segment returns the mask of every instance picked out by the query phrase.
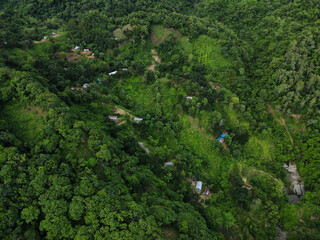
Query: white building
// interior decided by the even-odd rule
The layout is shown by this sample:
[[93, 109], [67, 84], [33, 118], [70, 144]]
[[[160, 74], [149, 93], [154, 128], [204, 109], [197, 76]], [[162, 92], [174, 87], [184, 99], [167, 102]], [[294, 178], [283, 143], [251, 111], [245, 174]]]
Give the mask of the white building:
[[116, 116], [111, 116], [110, 114], [109, 119], [115, 121], [119, 118]]
[[117, 73], [117, 71], [112, 71], [114, 72], [110, 72], [109, 75], [109, 76], [113, 75]]
[[202, 187], [202, 182], [201, 181], [197, 181], [196, 185], [196, 189], [199, 193], [201, 191]]
[[128, 71], [128, 69], [126, 68], [122, 68], [122, 71]]
[[89, 88], [89, 84], [85, 83], [83, 86], [83, 88], [86, 88], [84, 89]]
[[49, 39], [45, 36], [44, 39], [45, 40]]
[[89, 52], [91, 50], [88, 49], [84, 49], [84, 52]]
[[192, 96], [188, 96], [185, 98], [192, 100], [194, 98]]
[[171, 162], [166, 162], [165, 161], [164, 166], [169, 166], [167, 165], [174, 166], [174, 163], [170, 161]]
[[77, 50], [79, 50], [79, 46], [76, 45], [74, 49]]
[[135, 116], [134, 121], [139, 122], [143, 120], [144, 119], [136, 117]]

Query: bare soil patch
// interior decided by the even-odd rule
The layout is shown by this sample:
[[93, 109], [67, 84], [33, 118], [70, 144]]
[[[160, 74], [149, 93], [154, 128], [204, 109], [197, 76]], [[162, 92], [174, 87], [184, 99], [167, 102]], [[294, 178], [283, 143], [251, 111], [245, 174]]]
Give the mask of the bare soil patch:
[[159, 57], [157, 52], [155, 51], [157, 50], [152, 49], [151, 51], [153, 55], [153, 57], [156, 62], [161, 64], [161, 59]]
[[155, 71], [156, 66], [157, 65], [153, 64], [148, 67], [147, 68], [148, 70], [153, 71], [155, 72], [156, 70]]
[[81, 56], [73, 53], [63, 52], [56, 52], [54, 55], [55, 58], [58, 59], [62, 59], [66, 58], [68, 60], [66, 61], [73, 62], [77, 62], [81, 61]]
[[87, 58], [92, 59], [96, 58], [94, 57], [96, 56], [92, 56], [92, 51], [82, 51], [81, 54]]

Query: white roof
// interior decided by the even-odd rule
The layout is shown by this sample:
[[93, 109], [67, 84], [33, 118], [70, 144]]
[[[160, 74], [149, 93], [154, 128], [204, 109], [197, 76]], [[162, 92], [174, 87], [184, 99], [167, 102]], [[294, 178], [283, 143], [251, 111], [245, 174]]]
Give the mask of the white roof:
[[44, 38], [45, 39], [47, 39], [46, 35]]
[[135, 116], [134, 121], [142, 121], [144, 119], [136, 117]]
[[192, 96], [188, 96], [185, 98], [189, 99], [193, 99], [193, 97]]
[[75, 48], [73, 49], [78, 50], [79, 48], [79, 46], [75, 46]]
[[114, 72], [110, 72], [109, 75], [113, 75], [117, 73], [117, 71], [112, 71]]
[[197, 191], [201, 191], [202, 187], [202, 182], [201, 181], [197, 181], [196, 185], [196, 189]]
[[170, 161], [171, 162], [166, 162], [165, 161], [164, 166], [168, 166], [169, 165], [174, 166], [174, 163]]
[[83, 88], [88, 88], [89, 86], [89, 84], [85, 83], [83, 86]]
[[84, 49], [85, 52], [88, 52], [90, 50], [88, 49]]
[[52, 35], [56, 35], [55, 31], [54, 33], [53, 31]]
[[126, 68], [122, 68], [122, 71], [128, 71], [128, 69]]
[[117, 120], [118, 117], [116, 116], [109, 116], [109, 119], [112, 120]]

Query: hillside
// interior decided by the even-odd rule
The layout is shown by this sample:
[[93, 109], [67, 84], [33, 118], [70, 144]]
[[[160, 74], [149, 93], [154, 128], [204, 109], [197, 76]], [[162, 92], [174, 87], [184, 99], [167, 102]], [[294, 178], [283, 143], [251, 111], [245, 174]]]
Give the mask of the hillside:
[[192, 1], [91, 1], [25, 1], [5, 0], [0, 6], [0, 239], [169, 239], [320, 239], [320, 214], [319, 113], [318, 22], [319, 3], [315, 1], [226, 1], [214, 0]]

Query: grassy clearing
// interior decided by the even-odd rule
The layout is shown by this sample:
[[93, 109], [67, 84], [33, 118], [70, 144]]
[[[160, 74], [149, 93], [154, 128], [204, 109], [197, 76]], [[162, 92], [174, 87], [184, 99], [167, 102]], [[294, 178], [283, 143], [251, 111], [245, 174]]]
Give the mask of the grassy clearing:
[[43, 117], [47, 114], [37, 107], [31, 106], [24, 108], [18, 104], [10, 103], [12, 104], [6, 104], [4, 108], [1, 111], [1, 115], [4, 120], [6, 120], [10, 127], [10, 130], [22, 141], [29, 144], [33, 145], [39, 142], [41, 138], [41, 129], [44, 123]]
[[157, 94], [158, 92], [155, 86], [157, 84], [151, 84], [149, 85], [145, 84], [143, 77], [139, 76], [140, 77], [132, 76], [132, 77], [125, 79], [122, 83], [125, 89], [127, 94], [131, 97], [132, 100], [135, 105], [135, 111], [139, 112], [140, 111], [145, 112], [156, 113], [155, 106], [160, 105], [162, 109], [165, 113], [169, 113], [174, 111], [174, 107], [178, 101], [178, 95], [183, 93], [181, 89], [172, 86], [168, 86], [169, 80], [165, 79], [160, 79], [161, 83], [159, 85], [159, 91], [161, 94], [161, 98], [157, 100]]
[[129, 24], [126, 25], [122, 27], [124, 28], [118, 28], [113, 31], [113, 35], [115, 38], [124, 39], [127, 37], [124, 35], [124, 31], [127, 30], [131, 30], [133, 29], [131, 25]]
[[133, 44], [130, 42], [124, 44], [119, 48], [120, 52], [120, 57], [124, 59], [129, 58], [134, 58], [135, 61], [140, 63], [144, 65], [145, 66], [150, 66], [153, 60], [153, 56], [151, 52], [152, 46], [151, 42], [149, 40], [147, 41], [146, 41], [145, 45], [139, 45], [135, 47], [132, 49], [131, 45]]
[[154, 27], [153, 25], [151, 36], [151, 41], [153, 45], [154, 46], [155, 46], [164, 41], [170, 32], [174, 34], [177, 38], [179, 40], [187, 41], [187, 39], [185, 38], [181, 38], [181, 34], [178, 30], [170, 28], [166, 28], [162, 25], [155, 25]]
[[229, 106], [225, 106], [224, 109], [227, 116], [228, 117], [231, 124], [236, 127], [239, 126], [244, 126], [248, 131], [250, 125], [248, 121], [247, 121], [238, 114], [234, 109]]
[[193, 151], [193, 152], [202, 157], [206, 159], [210, 160], [214, 159], [215, 154], [217, 150], [213, 145], [213, 143], [214, 139], [213, 139], [211, 134], [206, 132], [200, 131], [194, 128], [192, 123], [189, 117], [185, 114], [180, 117], [180, 121], [182, 121], [183, 125], [183, 129], [180, 136], [183, 143], [189, 146]]
[[125, 38], [125, 36], [122, 30], [123, 29], [118, 28], [114, 30], [113, 33], [113, 34], [115, 38], [119, 38], [120, 39]]
[[218, 69], [230, 66], [230, 62], [221, 54], [221, 47], [217, 39], [214, 39], [204, 35], [202, 35], [195, 41], [193, 50], [195, 55], [200, 63], [202, 63], [208, 67], [214, 69]]

